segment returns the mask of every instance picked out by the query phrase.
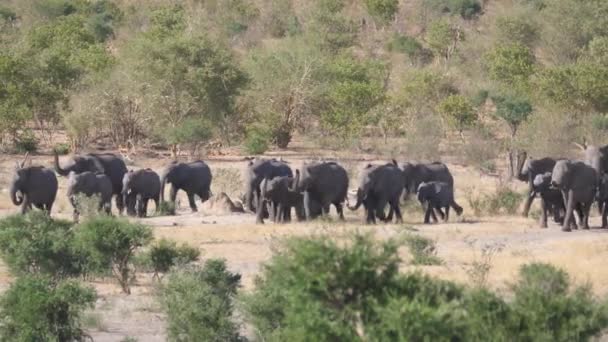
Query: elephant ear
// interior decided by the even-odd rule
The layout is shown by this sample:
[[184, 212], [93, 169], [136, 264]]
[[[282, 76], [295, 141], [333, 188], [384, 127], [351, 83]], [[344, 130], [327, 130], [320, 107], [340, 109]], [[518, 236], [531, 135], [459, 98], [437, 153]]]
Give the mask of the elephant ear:
[[90, 162], [91, 162], [94, 169], [95, 170], [90, 170], [92, 171], [100, 173], [105, 173], [105, 169], [101, 163], [98, 158], [93, 158], [90, 158]]
[[435, 183], [434, 186], [435, 193], [437, 194], [441, 192], [442, 187], [440, 183]]

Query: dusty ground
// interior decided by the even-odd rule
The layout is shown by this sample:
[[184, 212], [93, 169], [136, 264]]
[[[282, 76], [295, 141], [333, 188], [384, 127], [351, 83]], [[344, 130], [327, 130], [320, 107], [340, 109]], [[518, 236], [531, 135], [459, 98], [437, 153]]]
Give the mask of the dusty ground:
[[[270, 246], [278, 239], [287, 236], [315, 234], [338, 235], [352, 231], [372, 232], [379, 238], [388, 238], [411, 232], [430, 237], [437, 241], [437, 255], [444, 260], [444, 265], [423, 267], [423, 270], [441, 277], [470, 283], [471, 262], [483, 260], [482, 250], [492, 249], [490, 260], [489, 285], [501, 291], [507, 291], [520, 265], [534, 261], [547, 261], [566, 269], [577, 284], [589, 283], [598, 295], [608, 295], [608, 269], [602, 268], [608, 257], [608, 230], [596, 229], [563, 233], [554, 224], [548, 229], [539, 229], [536, 220], [517, 217], [473, 217], [464, 194], [491, 192], [499, 183], [498, 179], [458, 165], [449, 165], [455, 177], [457, 201], [465, 208], [465, 215], [446, 224], [421, 225], [422, 215], [415, 207], [406, 212], [404, 225], [361, 226], [360, 213], [348, 213], [346, 223], [321, 221], [305, 224], [276, 225], [272, 224], [256, 225], [253, 214], [225, 214], [209, 212], [204, 206], [198, 213], [190, 213], [183, 193], [179, 198], [179, 215], [170, 217], [153, 217], [141, 220], [153, 227], [156, 236], [169, 238], [199, 247], [204, 258], [225, 258], [232, 271], [242, 274], [244, 291], [251, 289], [253, 280], [261, 264], [271, 256]], [[119, 341], [128, 335], [142, 341], [165, 341], [163, 316], [154, 298], [154, 284], [148, 274], [140, 275], [131, 295], [125, 297], [111, 280], [101, 280], [91, 283], [100, 295], [95, 310], [87, 314], [88, 329], [96, 341]], [[241, 187], [241, 172], [246, 163], [240, 158], [223, 158], [209, 161], [215, 177], [212, 189], [213, 193], [226, 192], [233, 198], [239, 197]], [[3, 194], [0, 199], [0, 212], [5, 215], [16, 211], [8, 199], [7, 186], [13, 170], [15, 157], [5, 156], [0, 159], [0, 184]], [[53, 216], [69, 218], [71, 210], [65, 197], [65, 179], [60, 179], [60, 190]], [[136, 158], [133, 167], [146, 166], [159, 171], [167, 160]], [[357, 169], [369, 162], [350, 158], [341, 161], [349, 170], [353, 179], [357, 179]], [[284, 153], [284, 157], [291, 162], [291, 167], [296, 167], [308, 156], [294, 153]], [[6, 288], [11, 281], [5, 268], [0, 265], [0, 289]], [[50, 156], [35, 156], [32, 163], [51, 166]], [[592, 226], [597, 226], [599, 222], [596, 216], [592, 221]], [[513, 183], [519, 189], [523, 189], [523, 184]], [[406, 261], [409, 257], [405, 251], [403, 256]]]

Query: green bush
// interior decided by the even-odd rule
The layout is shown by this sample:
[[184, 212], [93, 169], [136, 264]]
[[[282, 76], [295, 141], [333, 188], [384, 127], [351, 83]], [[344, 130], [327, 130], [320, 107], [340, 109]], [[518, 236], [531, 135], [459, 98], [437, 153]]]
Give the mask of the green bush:
[[442, 263], [441, 259], [436, 256], [436, 248], [435, 241], [425, 237], [418, 235], [411, 234], [406, 238], [405, 242], [409, 249], [413, 257], [412, 264], [417, 265], [439, 265]]
[[391, 241], [378, 241], [370, 236], [356, 235], [339, 244], [326, 236], [287, 239], [277, 250], [255, 281], [256, 289], [244, 299], [244, 308], [260, 340], [381, 341], [556, 341], [589, 340], [608, 326], [608, 309], [605, 304], [592, 297], [588, 288], [570, 288], [564, 273], [550, 266], [535, 264], [524, 266], [513, 288], [514, 295], [508, 301], [487, 289], [477, 287], [469, 288], [416, 272], [399, 274], [398, 244]]
[[374, 17], [378, 21], [385, 24], [390, 22], [394, 19], [395, 15], [398, 10], [399, 2], [398, 0], [366, 0], [364, 1], [370, 15]]
[[257, 155], [262, 154], [268, 150], [270, 143], [272, 139], [272, 132], [267, 128], [261, 124], [259, 125], [254, 125], [247, 130], [245, 141], [245, 149], [247, 153]]
[[453, 15], [460, 15], [464, 19], [469, 20], [474, 18], [481, 13], [482, 9], [481, 4], [476, 0], [426, 0], [427, 5], [428, 4], [437, 11], [449, 13]]
[[150, 228], [144, 225], [137, 223], [133, 223], [126, 220], [107, 216], [98, 216], [87, 220], [76, 227], [75, 240], [79, 249], [88, 252], [88, 257], [89, 267], [94, 271], [101, 274], [106, 274], [110, 272], [118, 281], [123, 291], [129, 295], [130, 289], [129, 285], [134, 275], [132, 271], [132, 261], [134, 254], [138, 248], [145, 246], [152, 241], [152, 232]]
[[31, 131], [26, 131], [26, 132], [16, 137], [14, 144], [15, 148], [18, 153], [32, 152], [36, 152], [38, 149], [38, 145], [39, 141]]
[[31, 212], [26, 215], [13, 215], [0, 220], [0, 253], [3, 261], [15, 275], [22, 275], [30, 273], [38, 273], [58, 278], [82, 274], [85, 270], [84, 255], [77, 250], [73, 243], [73, 236], [72, 223], [64, 220], [54, 220], [42, 212]]
[[144, 253], [139, 257], [142, 264], [154, 272], [155, 277], [160, 278], [160, 274], [166, 274], [172, 267], [184, 265], [197, 261], [200, 255], [200, 251], [184, 243], [179, 247], [175, 241], [165, 239], [161, 239], [153, 245]]
[[196, 267], [177, 269], [168, 275], [166, 283], [162, 285], [160, 292], [162, 306], [167, 316], [167, 332], [170, 340], [177, 341], [239, 341], [243, 339], [239, 336], [239, 326], [235, 322], [233, 301], [240, 283], [240, 275], [231, 273], [227, 269], [224, 260], [207, 260], [203, 268]]
[[81, 318], [84, 310], [93, 307], [96, 296], [94, 289], [82, 287], [77, 281], [67, 280], [56, 283], [47, 278], [34, 276], [24, 276], [16, 279], [7, 291], [0, 297], [0, 340], [5, 341], [82, 341], [86, 335], [82, 329]]
[[467, 200], [473, 211], [476, 216], [505, 214], [506, 215], [512, 215], [516, 213], [519, 207], [524, 195], [513, 190], [506, 186], [499, 186], [494, 193], [479, 195], [481, 196], [474, 196], [473, 192], [468, 192], [466, 195]]
[[65, 155], [69, 154], [70, 150], [70, 146], [67, 144], [63, 143], [59, 143], [54, 146], [53, 151], [59, 155]]
[[159, 203], [159, 208], [157, 211], [159, 216], [172, 216], [176, 214], [175, 202], [163, 201]]
[[475, 124], [478, 118], [472, 104], [466, 97], [459, 95], [451, 95], [438, 104], [437, 111], [441, 113], [448, 123], [461, 134], [465, 129], [470, 128]]

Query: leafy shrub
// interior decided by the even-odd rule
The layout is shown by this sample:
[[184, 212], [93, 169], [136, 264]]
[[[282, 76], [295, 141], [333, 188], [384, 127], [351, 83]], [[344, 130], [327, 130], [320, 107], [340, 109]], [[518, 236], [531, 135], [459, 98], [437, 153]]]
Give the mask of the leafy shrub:
[[419, 63], [424, 64], [429, 62], [432, 58], [432, 52], [429, 50], [423, 47], [421, 43], [416, 39], [412, 37], [401, 35], [396, 34], [392, 39], [387, 45], [387, 49], [390, 51], [394, 51], [406, 54], [408, 56], [412, 63]]
[[0, 310], [2, 318], [0, 320], [0, 339], [4, 341], [82, 341], [86, 335], [82, 329], [80, 320], [84, 310], [93, 307], [96, 296], [94, 289], [82, 287], [77, 281], [67, 280], [56, 283], [47, 278], [35, 276], [24, 276], [17, 279], [3, 295], [0, 299]]
[[63, 143], [59, 143], [54, 146], [53, 151], [57, 153], [59, 155], [65, 155], [69, 154], [70, 150], [70, 146], [67, 144]]
[[398, 9], [399, 4], [399, 0], [365, 0], [364, 2], [368, 10], [369, 14], [373, 16], [377, 20], [381, 23], [387, 23], [393, 20]]
[[73, 236], [72, 223], [64, 220], [54, 220], [42, 212], [31, 212], [26, 215], [13, 215], [0, 220], [0, 253], [4, 262], [14, 274], [21, 275], [32, 273], [37, 273], [59, 278], [78, 275], [84, 272], [84, 257], [73, 245]]
[[25, 133], [20, 135], [16, 137], [14, 144], [16, 151], [20, 153], [31, 152], [36, 152], [38, 148], [39, 141], [31, 131], [26, 131]]
[[441, 259], [436, 256], [436, 248], [435, 241], [425, 237], [418, 235], [411, 234], [406, 238], [405, 242], [409, 249], [413, 257], [412, 264], [417, 265], [439, 265], [442, 263]]
[[185, 265], [197, 261], [200, 255], [200, 251], [184, 243], [179, 247], [175, 241], [165, 239], [161, 239], [153, 245], [140, 257], [140, 261], [145, 266], [149, 267], [154, 273], [155, 277], [160, 278], [160, 274], [166, 274], [172, 267], [176, 266]]
[[150, 243], [152, 239], [152, 232], [150, 228], [144, 225], [137, 223], [132, 223], [126, 220], [105, 216], [98, 216], [90, 219], [79, 225], [76, 229], [75, 237], [76, 243], [81, 250], [88, 251], [89, 264], [92, 270], [102, 274], [111, 272], [118, 281], [123, 291], [129, 295], [130, 289], [129, 285], [134, 275], [132, 273], [132, 258], [136, 250]]
[[494, 193], [488, 194], [484, 194], [480, 196], [474, 196], [473, 192], [469, 191], [466, 195], [467, 200], [474, 212], [475, 216], [492, 215], [502, 214], [511, 215], [516, 213], [522, 200], [524, 195], [513, 190], [507, 186], [501, 185], [496, 189]]
[[515, 136], [521, 124], [526, 121], [533, 111], [533, 107], [528, 99], [511, 94], [504, 94], [491, 97], [496, 106], [495, 116], [505, 121], [509, 126], [511, 130], [511, 135]]
[[509, 43], [500, 45], [491, 50], [484, 55], [484, 61], [490, 78], [509, 86], [520, 86], [525, 85], [529, 78], [534, 72], [536, 61], [535, 57], [531, 50], [526, 46], [519, 43]]
[[14, 21], [17, 19], [17, 13], [13, 10], [10, 8], [2, 6], [0, 6], [0, 19], [4, 20], [9, 22]]
[[597, 114], [599, 115], [595, 115], [591, 118], [592, 122], [592, 126], [593, 125], [595, 129], [602, 131], [608, 131], [608, 115], [604, 114]]
[[172, 216], [176, 214], [176, 210], [175, 203], [173, 202], [165, 201], [161, 201], [159, 204], [158, 215], [165, 216]]
[[94, 194], [90, 196], [86, 196], [85, 194], [79, 193], [74, 196], [74, 203], [78, 212], [79, 217], [83, 216], [89, 218], [101, 215], [105, 215], [105, 212], [99, 210], [100, 199], [101, 199], [100, 195]]
[[464, 130], [473, 126], [477, 120], [477, 114], [469, 100], [463, 96], [459, 95], [450, 95], [439, 104], [437, 109], [444, 117], [449, 124], [461, 134]]
[[272, 132], [268, 129], [262, 125], [254, 125], [247, 130], [246, 138], [245, 143], [245, 148], [248, 154], [262, 154], [268, 150], [270, 143], [272, 139]]
[[234, 298], [240, 285], [240, 275], [229, 272], [223, 260], [206, 260], [204, 267], [194, 267], [175, 270], [168, 275], [166, 283], [161, 288], [160, 292], [163, 308], [167, 315], [167, 332], [171, 340], [180, 341], [240, 341], [239, 328], [234, 318]]
[[539, 30], [531, 18], [524, 16], [505, 16], [503, 17], [499, 17], [496, 21], [496, 26], [499, 40], [506, 43], [518, 43], [527, 46], [531, 46], [539, 39]]
[[460, 15], [464, 19], [469, 20], [474, 18], [481, 13], [482, 9], [481, 4], [476, 0], [427, 0], [426, 3], [436, 10], [442, 12], [449, 13], [453, 15]]

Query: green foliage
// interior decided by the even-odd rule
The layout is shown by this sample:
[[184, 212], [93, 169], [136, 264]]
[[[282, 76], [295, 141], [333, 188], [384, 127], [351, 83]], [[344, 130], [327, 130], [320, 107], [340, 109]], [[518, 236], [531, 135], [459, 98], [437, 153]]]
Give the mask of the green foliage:
[[539, 40], [539, 29], [529, 16], [505, 16], [497, 18], [496, 23], [497, 33], [499, 41], [506, 44], [519, 44], [530, 47], [534, 45]]
[[527, 120], [533, 110], [531, 103], [528, 99], [509, 94], [504, 95], [497, 95], [491, 97], [496, 106], [496, 110], [495, 115], [505, 121], [510, 126], [512, 135], [513, 136], [515, 135], [520, 125]]
[[182, 266], [197, 261], [200, 255], [200, 251], [197, 249], [186, 244], [178, 246], [175, 241], [169, 240], [163, 238], [152, 245], [142, 256], [138, 257], [140, 262], [145, 266], [149, 268], [154, 272], [154, 276], [158, 277], [162, 274], [168, 273], [170, 269], [175, 266]]
[[424, 64], [432, 59], [432, 52], [422, 46], [422, 44], [415, 38], [403, 35], [395, 34], [391, 41], [387, 45], [387, 49], [390, 51], [394, 51], [406, 54], [412, 63], [417, 63]]
[[439, 265], [442, 263], [441, 259], [436, 256], [436, 246], [435, 241], [425, 237], [419, 235], [409, 234], [405, 240], [406, 245], [408, 246], [413, 258], [411, 262], [415, 265]]
[[436, 56], [441, 56], [447, 60], [449, 60], [455, 50], [457, 41], [464, 40], [464, 35], [462, 31], [454, 27], [446, 20], [436, 20], [429, 25], [426, 35], [426, 40], [432, 50]]
[[59, 155], [65, 155], [69, 154], [70, 150], [70, 148], [68, 144], [62, 143], [58, 143], [60, 144], [56, 144], [53, 148], [53, 151]]
[[270, 129], [266, 127], [262, 124], [253, 125], [247, 129], [245, 144], [245, 148], [247, 153], [257, 155], [262, 154], [268, 150], [270, 142], [272, 141], [272, 133]]
[[84, 339], [85, 334], [81, 326], [81, 318], [84, 310], [94, 307], [96, 295], [94, 289], [82, 287], [78, 282], [69, 280], [63, 281], [57, 283], [47, 278], [36, 276], [24, 276], [16, 279], [0, 299], [0, 312], [2, 313], [0, 321], [0, 338], [4, 341], [79, 341]]
[[203, 268], [195, 267], [176, 270], [168, 275], [166, 283], [162, 285], [160, 292], [162, 305], [168, 317], [167, 332], [170, 340], [179, 341], [239, 341], [243, 339], [239, 336], [239, 327], [234, 318], [234, 298], [240, 285], [240, 275], [229, 272], [223, 260], [212, 259], [206, 261]]
[[404, 86], [398, 93], [395, 100], [402, 106], [406, 108], [410, 108], [417, 112], [422, 111], [433, 111], [438, 104], [445, 98], [449, 96], [457, 93], [457, 89], [452, 85], [452, 81], [446, 76], [431, 70], [424, 69], [414, 71], [406, 76], [404, 80]]
[[16, 137], [14, 142], [15, 148], [18, 153], [35, 152], [38, 150], [38, 143], [39, 143], [38, 139], [31, 130], [27, 130]]
[[462, 133], [465, 129], [470, 128], [477, 122], [477, 114], [469, 100], [465, 97], [460, 95], [450, 95], [439, 104], [437, 109], [444, 117], [451, 126], [459, 132]]
[[608, 114], [600, 114], [593, 116], [591, 119], [593, 127], [597, 129], [597, 130], [604, 131], [604, 132], [608, 131]]
[[468, 20], [472, 19], [481, 14], [482, 10], [481, 4], [476, 0], [425, 0], [425, 4], [436, 11], [443, 13], [447, 12], [453, 15], [460, 15], [463, 19]]
[[314, 43], [318, 45], [321, 49], [334, 53], [351, 46], [355, 43], [357, 35], [357, 24], [351, 19], [345, 16], [341, 13], [344, 8], [344, 0], [314, 0], [315, 5], [312, 10], [311, 16], [310, 31]]
[[159, 203], [159, 205], [158, 214], [162, 216], [172, 216], [176, 214], [176, 210], [175, 205], [173, 202], [163, 201]]
[[145, 246], [152, 241], [152, 232], [150, 228], [138, 223], [132, 223], [128, 221], [107, 216], [96, 216], [84, 222], [77, 227], [75, 235], [75, 243], [80, 249], [88, 252], [89, 263], [92, 271], [97, 272], [102, 274], [111, 272], [118, 281], [122, 288], [123, 292], [130, 294], [130, 289], [129, 285], [133, 277], [132, 270], [132, 259], [137, 249]]
[[17, 18], [17, 13], [12, 9], [8, 7], [2, 6], [0, 6], [0, 19], [9, 22], [15, 21]]
[[467, 199], [476, 216], [505, 214], [508, 215], [514, 215], [517, 211], [524, 195], [513, 190], [505, 186], [501, 186], [493, 193], [476, 196], [472, 193], [467, 194]]
[[590, 62], [601, 65], [608, 68], [608, 37], [597, 37], [589, 42], [584, 58]]
[[73, 231], [71, 222], [60, 220], [54, 220], [42, 212], [31, 212], [26, 215], [13, 215], [0, 220], [0, 251], [3, 261], [15, 275], [36, 274], [41, 274], [53, 277], [60, 278], [79, 275], [85, 272], [84, 255], [74, 245]]
[[534, 72], [536, 60], [533, 54], [529, 48], [516, 42], [515, 44], [509, 44], [499, 45], [485, 54], [484, 59], [487, 70], [490, 78], [509, 86], [521, 87], [526, 85], [529, 78]]
[[395, 15], [398, 10], [399, 2], [398, 0], [365, 0], [364, 2], [370, 15], [372, 15], [378, 22], [382, 23], [386, 23], [390, 22], [394, 19]]

